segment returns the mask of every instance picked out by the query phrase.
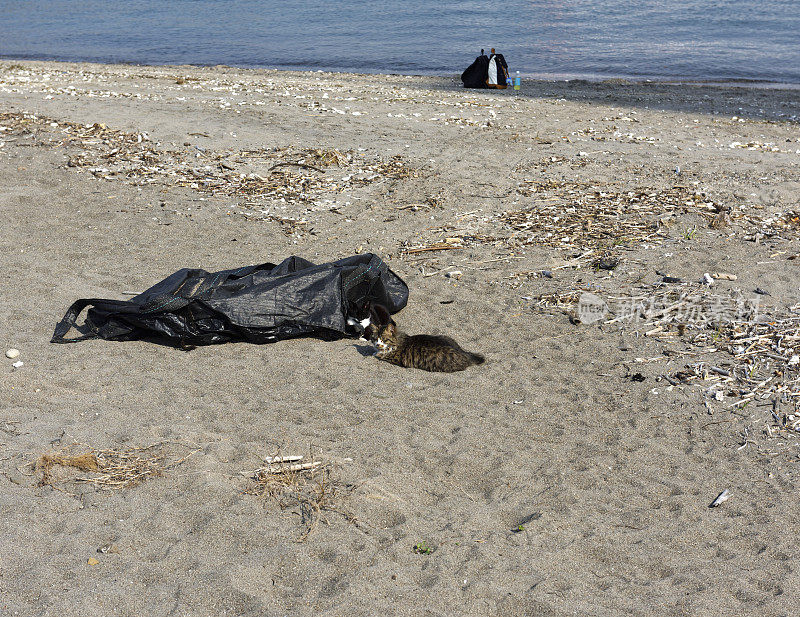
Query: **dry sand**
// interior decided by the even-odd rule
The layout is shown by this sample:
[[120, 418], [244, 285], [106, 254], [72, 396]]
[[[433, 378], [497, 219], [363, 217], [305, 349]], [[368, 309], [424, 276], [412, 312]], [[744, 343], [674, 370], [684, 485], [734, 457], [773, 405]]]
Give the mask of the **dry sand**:
[[[732, 289], [761, 300], [761, 311], [787, 316], [800, 300], [797, 220], [800, 152], [798, 91], [616, 82], [526, 82], [521, 92], [463, 91], [457, 79], [179, 67], [148, 67], [4, 61], [0, 65], [1, 344], [21, 351], [22, 368], [3, 358], [0, 416], [0, 612], [4, 615], [443, 615], [717, 615], [786, 616], [800, 614], [797, 544], [798, 454], [796, 368], [736, 363], [718, 332], [690, 322], [686, 331], [650, 323], [575, 324], [563, 310], [545, 307], [547, 295], [592, 291], [606, 300], [666, 293], [655, 270], [683, 280], [672, 287], [725, 297]], [[218, 269], [279, 260], [294, 253], [321, 263], [360, 251], [379, 253], [412, 289], [410, 303], [396, 318], [410, 332], [446, 333], [487, 357], [486, 365], [449, 375], [402, 369], [371, 358], [362, 341], [301, 339], [263, 346], [232, 344], [183, 351], [146, 342], [49, 344], [53, 327], [73, 300], [86, 297], [126, 298], [182, 267]], [[251, 473], [270, 455], [310, 452], [330, 466], [328, 505], [308, 535], [298, 507], [248, 493]], [[163, 474], [120, 491], [75, 480], [94, 472], [55, 466], [52, 487], [31, 466], [44, 453], [128, 450], [161, 443]], [[600, 206], [621, 202], [629, 222], [610, 216], [611, 235], [602, 242], [583, 222], [569, 233], [558, 229], [557, 212], [590, 194]], [[743, 403], [742, 365], [753, 376], [789, 384]], [[739, 276], [704, 288], [697, 281], [716, 270]], [[740, 378], [722, 386], [708, 366], [725, 367]], [[526, 224], [540, 207], [552, 237]], [[621, 261], [612, 272], [591, 265], [605, 253]], [[716, 509], [707, 506], [725, 488], [731, 498]], [[454, 250], [413, 251], [449, 242]], [[792, 356], [791, 335], [777, 351]], [[302, 160], [324, 171], [287, 165]], [[714, 215], [731, 221], [711, 228]]]

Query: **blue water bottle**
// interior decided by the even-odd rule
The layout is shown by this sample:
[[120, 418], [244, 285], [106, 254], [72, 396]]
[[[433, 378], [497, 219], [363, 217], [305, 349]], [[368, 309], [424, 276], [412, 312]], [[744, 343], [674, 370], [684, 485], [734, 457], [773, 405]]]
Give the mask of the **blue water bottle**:
[[[521, 80], [519, 71], [516, 71], [516, 76], [514, 80], [514, 89], [516, 90], [520, 90]], [[510, 82], [510, 77], [509, 80]]]
[[510, 76], [510, 74], [507, 74], [506, 84], [508, 88], [512, 86], [512, 79]]

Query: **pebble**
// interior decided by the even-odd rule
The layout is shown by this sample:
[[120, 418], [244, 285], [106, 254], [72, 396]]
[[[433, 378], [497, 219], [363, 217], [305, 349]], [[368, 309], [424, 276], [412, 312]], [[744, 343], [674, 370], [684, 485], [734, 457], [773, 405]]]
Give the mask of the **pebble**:
[[12, 366], [14, 369], [18, 369], [22, 367], [25, 364], [21, 361], [17, 361], [12, 364]]
[[20, 351], [18, 349], [13, 348], [9, 349], [5, 352], [6, 357], [10, 359], [14, 359], [20, 355]]

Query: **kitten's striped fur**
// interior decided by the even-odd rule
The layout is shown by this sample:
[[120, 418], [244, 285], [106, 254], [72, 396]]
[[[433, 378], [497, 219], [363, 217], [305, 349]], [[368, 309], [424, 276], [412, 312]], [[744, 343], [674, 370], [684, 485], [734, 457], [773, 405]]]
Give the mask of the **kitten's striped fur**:
[[466, 351], [451, 337], [436, 335], [408, 335], [399, 330], [386, 309], [379, 305], [372, 307], [370, 324], [365, 330], [365, 335], [378, 349], [376, 357], [380, 359], [400, 366], [438, 372], [453, 372], [463, 370], [472, 365], [484, 363], [484, 357], [480, 354]]

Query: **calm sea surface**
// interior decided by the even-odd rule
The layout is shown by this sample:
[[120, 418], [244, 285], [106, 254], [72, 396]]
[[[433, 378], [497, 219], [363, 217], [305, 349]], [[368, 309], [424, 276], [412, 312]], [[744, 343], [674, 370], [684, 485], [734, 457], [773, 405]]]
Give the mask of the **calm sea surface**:
[[511, 70], [538, 77], [621, 77], [691, 80], [751, 80], [800, 84], [800, 3], [796, 0], [605, 0], [512, 0], [491, 2], [435, 0], [341, 0], [0, 0], [0, 58], [75, 60], [153, 64], [192, 64], [442, 75], [460, 73], [483, 48], [495, 47], [505, 55]]

